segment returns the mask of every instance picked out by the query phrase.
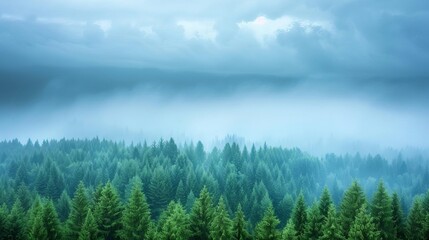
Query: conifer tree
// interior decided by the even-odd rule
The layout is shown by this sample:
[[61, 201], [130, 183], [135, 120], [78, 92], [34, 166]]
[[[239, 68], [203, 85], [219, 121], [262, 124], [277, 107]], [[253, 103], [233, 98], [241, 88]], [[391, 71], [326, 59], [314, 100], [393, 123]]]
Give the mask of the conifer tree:
[[[43, 206], [42, 204], [39, 196], [37, 196], [33, 202], [31, 209], [29, 210], [28, 217], [28, 223], [27, 225], [29, 234], [31, 235], [31, 233], [33, 230], [33, 226], [35, 222], [37, 217], [40, 217], [40, 221], [43, 221]], [[39, 225], [43, 226], [43, 222]]]
[[[79, 235], [79, 240], [96, 240], [100, 239], [98, 236], [98, 231], [97, 224], [92, 213], [91, 209], [89, 209], [83, 225], [81, 229], [81, 231]], [[132, 239], [134, 238], [130, 238], [128, 239]]]
[[358, 213], [355, 220], [352, 225], [350, 230], [348, 239], [351, 240], [379, 240], [380, 238], [380, 233], [377, 229], [374, 223], [372, 218], [367, 212], [366, 208], [366, 204], [363, 204]]
[[282, 232], [282, 240], [298, 240], [297, 233], [295, 229], [294, 223], [293, 222], [290, 218], [286, 225], [283, 231]]
[[419, 240], [425, 239], [424, 238], [424, 223], [425, 219], [424, 212], [420, 198], [416, 198], [413, 203], [412, 207], [408, 216], [406, 228], [406, 235], [408, 239]]
[[255, 239], [260, 240], [273, 240], [280, 239], [281, 234], [277, 227], [280, 222], [278, 218], [276, 216], [273, 208], [271, 204], [266, 211], [261, 221], [256, 225], [255, 232]]
[[405, 239], [404, 219], [404, 218], [399, 197], [397, 193], [395, 193], [397, 192], [393, 193], [391, 204], [392, 204], [392, 212], [393, 232], [395, 234], [395, 239]]
[[349, 189], [345, 192], [341, 203], [340, 210], [340, 222], [342, 226], [343, 236], [348, 237], [348, 233], [354, 221], [362, 206], [366, 202], [364, 194], [359, 184], [354, 180]]
[[305, 239], [312, 240], [317, 240], [322, 234], [321, 230], [323, 221], [320, 219], [322, 218], [319, 211], [318, 204], [314, 203], [308, 213], [308, 220], [306, 225], [305, 226]]
[[3, 203], [0, 208], [0, 239], [6, 239], [8, 235], [7, 230], [8, 232], [8, 224], [9, 226], [8, 219], [8, 210], [6, 204]]
[[322, 227], [322, 235], [319, 240], [343, 240], [344, 238], [339, 224], [338, 221], [336, 212], [335, 207], [332, 203], [329, 207], [328, 212], [327, 218], [326, 218], [325, 222]]
[[99, 203], [95, 210], [95, 216], [100, 234], [100, 236], [108, 240], [119, 239], [119, 231], [121, 228], [121, 218], [122, 210], [120, 200], [118, 194], [115, 189], [109, 181], [104, 187], [102, 193]]
[[43, 219], [42, 212], [38, 212], [40, 213], [34, 217], [30, 231], [29, 238], [32, 240], [43, 240], [48, 239], [47, 231], [44, 225]]
[[180, 203], [174, 203], [172, 212], [167, 217], [165, 224], [162, 226], [162, 230], [160, 235], [160, 239], [165, 240], [187, 240], [191, 236], [191, 232], [189, 229], [189, 217], [186, 213], [183, 207]]
[[245, 240], [250, 239], [250, 235], [247, 230], [247, 222], [246, 222], [244, 213], [242, 210], [241, 204], [239, 204], [236, 211], [234, 220], [233, 221], [232, 230], [232, 234], [233, 234], [232, 238], [236, 240]]
[[214, 214], [214, 216], [213, 220], [211, 224], [211, 230], [210, 232], [212, 239], [227, 240], [231, 239], [232, 237], [232, 222], [226, 209], [223, 197], [220, 197], [218, 205]]
[[371, 206], [371, 213], [374, 223], [376, 227], [380, 232], [380, 238], [383, 240], [393, 239], [393, 230], [392, 211], [390, 199], [382, 181], [380, 181], [377, 190], [374, 195]]
[[145, 235], [145, 240], [157, 240], [159, 239], [157, 231], [157, 228], [154, 222], [152, 220], [149, 224], [147, 233]]
[[123, 213], [122, 222], [122, 229], [120, 232], [121, 238], [126, 239], [144, 239], [146, 233], [150, 222], [150, 210], [144, 194], [141, 190], [140, 184], [135, 183], [132, 189], [130, 197]]
[[8, 233], [9, 239], [19, 240], [28, 238], [27, 237], [27, 235], [26, 228], [27, 230], [25, 214], [20, 202], [17, 198], [13, 206], [8, 217]]
[[304, 196], [301, 191], [296, 202], [292, 215], [292, 219], [298, 239], [299, 240], [305, 239], [305, 229], [307, 222], [307, 215], [305, 203]]
[[192, 239], [199, 239], [204, 240], [209, 239], [210, 235], [210, 225], [213, 219], [213, 209], [211, 197], [206, 187], [204, 186], [200, 193], [199, 197], [196, 200], [193, 205], [190, 217], [191, 225], [190, 223], [190, 228], [192, 232]]
[[319, 204], [319, 211], [321, 218], [321, 223], [322, 225], [328, 216], [329, 209], [333, 203], [328, 188], [325, 186], [322, 193]]
[[60, 239], [62, 238], [62, 234], [60, 224], [57, 213], [53, 204], [52, 200], [48, 200], [50, 201], [47, 201], [43, 208], [43, 221], [44, 227], [46, 228], [47, 238], [45, 239], [52, 240]]
[[61, 195], [56, 205], [57, 210], [59, 218], [61, 221], [65, 221], [68, 217], [70, 212], [71, 205], [71, 201], [69, 196], [65, 190], [64, 190]]
[[71, 205], [71, 209], [69, 217], [67, 224], [68, 228], [67, 234], [70, 239], [76, 239], [78, 238], [81, 231], [82, 226], [86, 217], [89, 207], [88, 203], [88, 199], [85, 192], [85, 188], [83, 182], [80, 182], [75, 192]]

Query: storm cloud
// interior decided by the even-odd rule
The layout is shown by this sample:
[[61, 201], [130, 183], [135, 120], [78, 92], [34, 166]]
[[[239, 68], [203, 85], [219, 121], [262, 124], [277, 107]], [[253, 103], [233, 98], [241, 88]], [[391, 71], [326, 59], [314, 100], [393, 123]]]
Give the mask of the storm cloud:
[[332, 139], [343, 144], [359, 145], [364, 144], [400, 147], [410, 146], [428, 147], [429, 123], [429, 46], [429, 33], [426, 29], [429, 22], [429, 3], [422, 1], [335, 1], [331, 0], [315, 1], [189, 1], [185, 4], [179, 1], [54, 1], [50, 0], [34, 1], [0, 1], [0, 137], [8, 139], [16, 137], [21, 139], [32, 138], [85, 137], [99, 136], [135, 139], [162, 136], [211, 139], [229, 134], [237, 134], [251, 141], [271, 141], [277, 144], [313, 146]]

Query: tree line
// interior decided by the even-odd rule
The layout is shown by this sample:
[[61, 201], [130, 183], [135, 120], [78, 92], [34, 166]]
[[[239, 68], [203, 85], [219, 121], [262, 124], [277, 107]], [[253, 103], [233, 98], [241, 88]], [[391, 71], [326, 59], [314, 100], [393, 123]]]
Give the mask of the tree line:
[[215, 148], [207, 152], [201, 142], [177, 146], [173, 139], [135, 145], [96, 139], [88, 140], [67, 140], [63, 139], [23, 144], [17, 141], [4, 141], [0, 143], [0, 185], [2, 189], [0, 196], [0, 239], [426, 239], [429, 235], [429, 193], [425, 193], [428, 186], [427, 165], [420, 159], [406, 159], [400, 155], [392, 160], [387, 160], [378, 155], [362, 157], [358, 154], [341, 156], [329, 154], [322, 158], [316, 158], [297, 149], [262, 146], [249, 148], [233, 143], [226, 143], [222, 150]]

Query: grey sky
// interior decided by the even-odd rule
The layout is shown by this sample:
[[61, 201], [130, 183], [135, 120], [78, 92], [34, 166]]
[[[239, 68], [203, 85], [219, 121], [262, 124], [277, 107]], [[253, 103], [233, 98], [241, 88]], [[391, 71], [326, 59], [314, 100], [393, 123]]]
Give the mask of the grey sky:
[[106, 1], [0, 0], [0, 126], [1, 138], [53, 137], [128, 136], [152, 135], [195, 137], [209, 139], [235, 133], [253, 141], [271, 140], [276, 143], [294, 145], [317, 142], [322, 139], [399, 147], [406, 146], [428, 147], [429, 123], [429, 44], [429, 2], [416, 0], [346, 1], [323, 0], [319, 1], [229, 1], [225, 0], [189, 1]]

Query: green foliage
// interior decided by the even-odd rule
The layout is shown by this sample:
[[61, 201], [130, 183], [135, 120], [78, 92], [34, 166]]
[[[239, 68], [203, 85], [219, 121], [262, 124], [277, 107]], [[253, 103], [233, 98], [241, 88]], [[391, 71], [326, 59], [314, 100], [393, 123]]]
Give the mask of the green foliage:
[[328, 209], [328, 214], [326, 219], [322, 227], [322, 236], [318, 239], [323, 240], [342, 240], [344, 239], [341, 228], [339, 224], [335, 208], [336, 207], [332, 204], [331, 203]]
[[94, 216], [95, 216], [100, 234], [101, 237], [108, 240], [119, 239], [119, 231], [121, 228], [121, 221], [122, 209], [119, 197], [115, 189], [109, 181], [104, 187], [102, 193], [99, 203], [96, 207]]
[[394, 233], [393, 231], [394, 230], [393, 225], [392, 214], [391, 201], [382, 181], [380, 181], [378, 188], [374, 195], [371, 206], [371, 213], [374, 223], [376, 227], [380, 232], [380, 238], [383, 240], [393, 239]]
[[76, 239], [78, 238], [89, 208], [88, 199], [86, 195], [84, 183], [80, 182], [75, 192], [72, 202], [71, 206], [71, 210], [67, 224], [68, 229], [67, 234], [69, 239]]
[[68, 217], [70, 212], [71, 206], [71, 201], [69, 196], [66, 191], [63, 191], [56, 205], [57, 210], [59, 218], [61, 221], [65, 221]]
[[204, 186], [201, 191], [199, 196], [194, 203], [192, 209], [190, 217], [190, 228], [192, 232], [192, 239], [198, 239], [205, 240], [210, 238], [210, 226], [213, 219], [213, 209], [211, 197], [208, 189]]
[[173, 203], [173, 205], [171, 213], [167, 214], [165, 222], [162, 227], [160, 235], [160, 239], [165, 240], [184, 240], [188, 239], [191, 235], [191, 231], [189, 229], [189, 217], [186, 213], [183, 207], [180, 203]]
[[144, 194], [141, 190], [141, 184], [135, 183], [132, 190], [130, 197], [123, 213], [122, 222], [122, 229], [120, 233], [122, 239], [144, 239], [149, 226], [150, 220], [150, 210]]
[[380, 233], [377, 229], [375, 225], [371, 216], [367, 213], [366, 204], [363, 204], [358, 213], [354, 221], [350, 230], [348, 239], [351, 240], [379, 240], [380, 238]]
[[333, 203], [328, 188], [325, 186], [323, 190], [322, 194], [320, 198], [319, 207], [319, 211], [321, 218], [321, 222], [320, 222], [322, 225], [328, 216], [329, 210], [331, 206]]
[[247, 230], [247, 222], [246, 222], [244, 213], [242, 210], [241, 204], [239, 204], [236, 211], [235, 216], [233, 220], [232, 229], [232, 238], [236, 240], [246, 240], [250, 239], [250, 235]]
[[8, 210], [6, 204], [2, 204], [0, 207], [0, 239], [6, 239], [8, 235], [8, 228], [9, 224], [8, 219]]
[[38, 214], [34, 219], [32, 224], [31, 229], [29, 236], [30, 239], [35, 240], [43, 240], [48, 239], [48, 236], [46, 226], [45, 228], [42, 214]]
[[366, 202], [364, 194], [359, 184], [354, 180], [349, 189], [345, 193], [340, 206], [340, 220], [342, 227], [343, 235], [346, 237], [350, 236], [348, 234], [353, 223], [361, 208]]
[[424, 239], [424, 227], [425, 217], [422, 205], [421, 199], [417, 198], [418, 199], [415, 199], [411, 209], [407, 220], [406, 229], [406, 233], [407, 239], [420, 240]]
[[255, 232], [255, 239], [260, 240], [273, 240], [280, 239], [281, 233], [280, 235], [280, 231], [277, 228], [280, 222], [278, 218], [277, 218], [275, 214], [272, 206], [270, 206], [265, 212], [265, 213], [261, 221], [256, 225]]
[[295, 204], [295, 206], [292, 215], [292, 221], [294, 225], [297, 236], [299, 240], [304, 239], [305, 239], [305, 230], [307, 222], [307, 214], [304, 196], [301, 191]]
[[[100, 239], [99, 237], [99, 233], [98, 229], [97, 224], [92, 213], [91, 209], [89, 209], [79, 235], [79, 240], [96, 240]], [[131, 239], [133, 238], [128, 238]]]
[[51, 240], [61, 239], [62, 237], [62, 233], [60, 224], [56, 210], [52, 201], [50, 200], [48, 201], [47, 201], [43, 208], [43, 223], [46, 230], [47, 235], [46, 239]]
[[291, 218], [287, 223], [283, 231], [282, 232], [282, 240], [298, 240], [297, 233], [295, 229], [294, 223], [293, 222]]
[[392, 220], [394, 237], [397, 239], [405, 239], [405, 233], [404, 218], [399, 197], [397, 193], [395, 192], [392, 197], [391, 205], [392, 211]]
[[224, 203], [223, 197], [219, 198], [219, 202], [215, 212], [214, 211], [214, 216], [213, 220], [211, 224], [211, 229], [210, 234], [212, 238], [212, 239], [227, 240], [231, 239], [233, 235], [232, 232], [232, 222], [230, 218]]
[[305, 229], [304, 238], [310, 240], [317, 240], [322, 234], [322, 229], [321, 231], [323, 221], [321, 220], [322, 218], [319, 211], [319, 207], [318, 204], [314, 203], [310, 209], [308, 213], [308, 220], [305, 226]]

